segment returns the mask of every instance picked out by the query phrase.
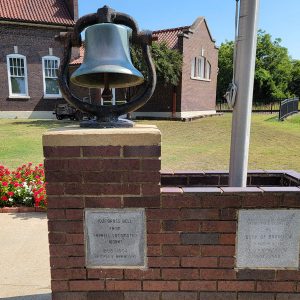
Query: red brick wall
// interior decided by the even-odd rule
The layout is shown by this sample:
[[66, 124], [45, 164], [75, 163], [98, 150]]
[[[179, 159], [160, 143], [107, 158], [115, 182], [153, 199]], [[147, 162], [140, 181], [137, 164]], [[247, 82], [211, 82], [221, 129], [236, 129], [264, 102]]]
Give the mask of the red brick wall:
[[[101, 299], [128, 300], [136, 299], [169, 300], [189, 299], [194, 300], [275, 300], [300, 299], [300, 271], [278, 270], [235, 270], [235, 244], [237, 221], [237, 210], [241, 208], [300, 208], [300, 189], [296, 187], [266, 188], [251, 188], [239, 190], [228, 188], [187, 188], [165, 187], [160, 191], [160, 146], [107, 146], [105, 147], [44, 147], [47, 186], [51, 276], [51, 285], [54, 299]], [[146, 209], [147, 225], [147, 246], [148, 266], [147, 270], [129, 269], [90, 269], [85, 267], [84, 231], [83, 224], [84, 208], [104, 208], [128, 208], [141, 207]]]
[[[221, 189], [213, 188], [204, 188], [182, 189], [174, 187], [172, 188], [163, 188], [161, 207], [155, 214], [160, 216], [162, 226], [159, 232], [167, 236], [173, 236], [172, 246], [162, 235], [160, 255], [171, 257], [178, 268], [179, 265], [181, 274], [185, 271], [186, 276], [178, 276], [178, 290], [183, 291], [191, 291], [195, 293], [194, 299], [227, 299], [231, 300], [252, 299], [300, 299], [300, 271], [278, 270], [235, 270], [235, 246], [238, 209], [277, 208], [300, 208], [300, 190], [294, 187], [282, 188], [282, 192], [271, 192], [272, 188], [249, 188], [240, 193], [235, 189], [225, 188]], [[174, 275], [168, 279], [177, 280]], [[200, 298], [195, 298], [198, 291]], [[162, 275], [167, 272], [162, 269]], [[175, 269], [171, 270], [176, 274]]]
[[[55, 104], [63, 102], [63, 100], [49, 99], [43, 99], [42, 57], [48, 55], [49, 55], [49, 48], [53, 48], [53, 55], [62, 58], [63, 50], [59, 42], [55, 41], [54, 38], [59, 32], [64, 30], [61, 28], [56, 29], [48, 28], [29, 27], [14, 25], [2, 25], [0, 27], [0, 37], [2, 41], [0, 48], [0, 74], [2, 79], [0, 82], [0, 111], [50, 111], [54, 109]], [[7, 70], [6, 55], [14, 53], [14, 46], [18, 46], [18, 53], [26, 56], [27, 60], [28, 84], [28, 88], [30, 99], [9, 99], [9, 92]]]
[[64, 0], [73, 19], [76, 20], [78, 19], [78, 0]]
[[[183, 38], [183, 58], [182, 81], [181, 111], [192, 111], [215, 110], [216, 98], [217, 71], [218, 69], [218, 50], [216, 49], [214, 41], [212, 41], [204, 20], [195, 28], [194, 33], [189, 33], [187, 38]], [[201, 55], [202, 47], [204, 50], [204, 56], [208, 59], [211, 64], [211, 81], [206, 81], [191, 79], [191, 63], [194, 58]]]
[[[141, 273], [146, 278], [156, 278], [160, 272], [159, 270], [151, 270], [144, 272], [138, 270], [106, 269], [85, 269], [83, 222], [84, 208], [95, 208], [104, 207], [109, 208], [132, 207], [160, 207], [160, 159], [160, 146], [134, 146], [130, 147], [108, 146], [106, 147], [44, 147], [48, 202], [50, 257], [53, 299], [64, 299], [68, 295], [75, 299], [87, 299], [87, 292], [94, 291], [94, 299], [123, 299], [123, 291], [142, 291], [142, 281], [138, 278]], [[150, 231], [157, 227], [157, 220], [149, 221], [148, 226]], [[155, 251], [155, 247], [148, 247], [148, 255]], [[149, 260], [149, 264], [156, 264], [157, 262]]]

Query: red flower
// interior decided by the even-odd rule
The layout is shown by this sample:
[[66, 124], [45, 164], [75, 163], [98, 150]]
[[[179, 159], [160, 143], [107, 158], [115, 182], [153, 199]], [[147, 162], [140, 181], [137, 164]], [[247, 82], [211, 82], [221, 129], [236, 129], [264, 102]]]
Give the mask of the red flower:
[[3, 183], [2, 181], [2, 186], [8, 186], [8, 183], [4, 181]]
[[3, 201], [7, 201], [8, 199], [8, 197], [6, 196], [2, 196], [1, 199]]
[[14, 195], [14, 192], [10, 191], [6, 193], [11, 197]]

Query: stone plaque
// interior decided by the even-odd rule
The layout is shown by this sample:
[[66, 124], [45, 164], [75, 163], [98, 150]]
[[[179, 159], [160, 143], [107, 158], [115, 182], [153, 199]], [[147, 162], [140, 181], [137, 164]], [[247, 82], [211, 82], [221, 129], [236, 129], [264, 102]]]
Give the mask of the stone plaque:
[[236, 257], [236, 267], [242, 269], [242, 268], [261, 269], [281, 269], [285, 268], [292, 269], [298, 269], [299, 265], [299, 249], [300, 227], [300, 210], [292, 209], [274, 209], [270, 210], [256, 209], [251, 210], [239, 210]]
[[145, 250], [146, 244], [145, 240], [146, 236], [145, 213], [145, 209], [85, 209], [85, 232], [86, 254], [86, 267], [130, 268], [141, 268], [146, 267], [146, 252]]

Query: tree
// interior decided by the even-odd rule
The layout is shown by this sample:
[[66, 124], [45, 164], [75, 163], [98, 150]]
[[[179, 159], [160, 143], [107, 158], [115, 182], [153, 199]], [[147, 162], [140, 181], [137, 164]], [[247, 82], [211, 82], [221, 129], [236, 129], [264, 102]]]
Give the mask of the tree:
[[222, 43], [219, 49], [218, 64], [219, 72], [218, 70], [217, 92], [217, 99], [222, 99], [224, 95], [225, 94], [229, 84], [232, 80], [233, 72], [233, 57], [234, 43], [231, 41], [227, 41], [224, 43]]
[[[182, 65], [182, 54], [177, 50], [173, 50], [168, 47], [166, 43], [161, 43], [153, 42], [151, 49], [152, 55], [156, 68], [157, 76], [158, 80], [165, 84], [171, 84], [177, 86], [181, 75]], [[142, 57], [142, 53], [140, 47], [133, 46], [131, 49], [131, 54], [133, 62], [136, 68], [142, 72], [145, 77], [147, 77], [147, 68], [145, 63]]]
[[[256, 66], [254, 84], [254, 100], [263, 100], [288, 97], [293, 93], [290, 86], [292, 79], [292, 70], [293, 66], [291, 57], [288, 54], [288, 50], [284, 47], [280, 45], [281, 39], [272, 40], [271, 35], [266, 33], [265, 31], [259, 30], [258, 35], [257, 43]], [[218, 87], [217, 93], [218, 97], [222, 97], [226, 91], [227, 88], [232, 79], [232, 72], [233, 42], [226, 41], [225, 43], [221, 44], [219, 52], [219, 64]]]
[[292, 79], [289, 86], [290, 91], [295, 95], [295, 96], [300, 97], [300, 60], [294, 60], [292, 63], [293, 68], [292, 69]]
[[287, 48], [280, 45], [281, 39], [278, 38], [273, 41], [271, 35], [263, 31], [259, 30], [257, 43], [256, 66], [254, 86], [254, 99], [267, 99], [274, 98], [276, 99], [290, 96], [289, 85], [291, 78], [292, 65], [291, 58], [289, 57]]

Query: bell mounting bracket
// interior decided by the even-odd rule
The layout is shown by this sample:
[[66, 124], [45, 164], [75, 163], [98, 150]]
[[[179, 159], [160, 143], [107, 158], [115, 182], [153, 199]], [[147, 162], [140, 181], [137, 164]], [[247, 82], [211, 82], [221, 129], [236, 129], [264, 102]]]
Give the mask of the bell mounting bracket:
[[[67, 32], [62, 32], [54, 38], [63, 44], [64, 48], [64, 52], [60, 67], [58, 71], [58, 81], [61, 92], [64, 98], [70, 105], [87, 114], [94, 117], [94, 120], [82, 121], [79, 126], [84, 127], [100, 128], [109, 127], [132, 127], [134, 123], [127, 120], [119, 120], [119, 116], [132, 112], [146, 104], [153, 94], [156, 84], [156, 73], [154, 64], [151, 55], [152, 31], [140, 31], [136, 22], [131, 16], [116, 11], [105, 5], [95, 13], [89, 14], [79, 18], [74, 27], [73, 31]], [[126, 26], [132, 29], [132, 44], [140, 45], [147, 68], [147, 80], [139, 90], [136, 95], [131, 98], [128, 102], [120, 105], [107, 105], [103, 106], [85, 102], [71, 92], [69, 84], [69, 66], [71, 58], [72, 47], [79, 47], [82, 45], [81, 34], [86, 27], [101, 23], [112, 23]], [[102, 94], [102, 98], [108, 100], [112, 99], [111, 89], [105, 88]]]

